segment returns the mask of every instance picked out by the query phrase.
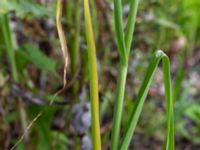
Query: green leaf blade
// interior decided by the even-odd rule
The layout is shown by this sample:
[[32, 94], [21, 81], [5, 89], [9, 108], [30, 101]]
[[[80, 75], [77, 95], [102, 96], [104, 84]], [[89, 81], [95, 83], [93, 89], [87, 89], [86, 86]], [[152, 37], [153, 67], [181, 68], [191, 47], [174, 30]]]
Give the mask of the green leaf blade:
[[162, 58], [163, 64], [163, 73], [165, 89], [166, 106], [167, 112], [167, 128], [166, 145], [166, 149], [169, 150], [174, 150], [174, 116], [173, 107], [172, 91], [171, 82], [170, 69], [169, 58], [161, 51], [157, 51], [154, 56], [148, 68], [144, 79], [138, 95], [136, 100], [136, 104], [134, 106], [133, 111], [130, 118], [129, 124], [122, 141], [121, 145], [120, 150], [127, 150], [131, 140], [140, 115], [142, 110], [143, 105], [146, 98], [156, 70], [159, 62]]

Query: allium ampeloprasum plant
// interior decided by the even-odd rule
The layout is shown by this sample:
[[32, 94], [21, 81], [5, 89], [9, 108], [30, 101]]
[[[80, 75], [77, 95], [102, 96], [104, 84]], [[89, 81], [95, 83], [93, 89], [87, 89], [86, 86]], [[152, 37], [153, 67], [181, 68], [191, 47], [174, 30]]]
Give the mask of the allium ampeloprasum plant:
[[[169, 59], [165, 53], [160, 50], [156, 52], [149, 66], [143, 82], [138, 94], [135, 105], [128, 124], [127, 130], [126, 130], [121, 143], [119, 143], [119, 135], [123, 105], [124, 93], [125, 89], [127, 72], [128, 68], [128, 61], [133, 35], [139, 0], [132, 0], [130, 4], [130, 10], [126, 27], [125, 32], [123, 31], [122, 16], [122, 7], [121, 0], [114, 0], [114, 13], [116, 37], [117, 41], [118, 49], [120, 57], [120, 63], [119, 74], [117, 82], [117, 87], [116, 96], [114, 117], [113, 124], [113, 131], [111, 145], [111, 150], [118, 150], [116, 149], [124, 150], [128, 149], [129, 145], [135, 129], [137, 123], [146, 97], [151, 83], [159, 62], [161, 59], [163, 63], [163, 73], [165, 89], [166, 105], [166, 116], [167, 124], [166, 147], [167, 150], [174, 150], [174, 115], [173, 108], [174, 106], [172, 96], [172, 92], [170, 70], [170, 66]], [[90, 87], [91, 93], [92, 119], [92, 129], [93, 149], [101, 149], [99, 119], [98, 88], [98, 82], [96, 64], [96, 60], [95, 47], [89, 7], [88, 0], [84, 0], [85, 23], [86, 25], [86, 33], [88, 48], [89, 64], [91, 68], [90, 71]]]

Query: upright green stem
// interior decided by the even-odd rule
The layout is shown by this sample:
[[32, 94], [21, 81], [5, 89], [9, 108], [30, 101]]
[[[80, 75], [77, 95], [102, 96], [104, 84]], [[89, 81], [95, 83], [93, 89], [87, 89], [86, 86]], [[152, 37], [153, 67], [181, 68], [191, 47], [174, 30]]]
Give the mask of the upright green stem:
[[66, 18], [67, 21], [70, 25], [70, 27], [72, 22], [73, 18], [72, 20], [73, 8], [73, 0], [67, 0], [67, 1], [66, 5], [67, 3], [66, 10], [66, 14], [67, 18], [66, 16], [67, 20]]
[[1, 20], [2, 25], [0, 26], [2, 26], [2, 30], [3, 34], [6, 47], [8, 59], [10, 63], [12, 76], [15, 82], [18, 82], [18, 78], [16, 66], [14, 53], [12, 40], [11, 33], [9, 25], [8, 14], [5, 14], [1, 16], [2, 20], [1, 18], [2, 22]]
[[136, 18], [138, 9], [138, 7], [140, 0], [132, 0], [130, 6], [130, 10], [128, 18], [128, 21], [126, 26], [125, 37], [125, 42], [128, 54], [128, 56], [131, 48], [131, 45], [134, 35], [133, 35], [135, 27]]
[[92, 0], [90, 1], [91, 13], [92, 14], [91, 17], [93, 27], [94, 35], [94, 39], [97, 39], [98, 35], [99, 37], [99, 32], [98, 27], [99, 29], [98, 25], [99, 27], [97, 19], [97, 12], [95, 4], [95, 0]]
[[162, 56], [163, 70], [163, 74], [164, 82], [165, 92], [166, 108], [167, 116], [166, 114], [167, 124], [167, 128], [166, 145], [166, 150], [173, 150], [175, 149], [174, 144], [174, 103], [172, 91], [171, 79], [170, 70], [170, 64], [169, 59], [166, 54]]
[[92, 27], [90, 11], [89, 4], [88, 0], [84, 0], [84, 14], [85, 18], [86, 36], [88, 48], [88, 58], [89, 64], [88, 62], [89, 68], [88, 66], [90, 78], [90, 97], [91, 103], [92, 121], [92, 133], [93, 149], [96, 150], [101, 150], [101, 142], [100, 131], [99, 112], [99, 105], [98, 86], [98, 79], [96, 59], [96, 49], [94, 40], [94, 36]]
[[122, 114], [123, 104], [124, 95], [125, 91], [126, 79], [127, 75], [128, 65], [129, 52], [130, 52], [134, 29], [136, 18], [139, 2], [141, 0], [132, 0], [130, 6], [130, 10], [128, 18], [128, 23], [127, 21], [125, 36], [124, 35], [122, 21], [122, 7], [121, 0], [114, 0], [114, 10], [116, 34], [117, 38], [118, 49], [120, 56], [121, 61], [118, 75], [119, 74], [117, 82], [116, 100], [115, 107], [113, 125], [113, 129], [111, 143], [111, 149], [113, 150], [117, 150], [119, 143], [120, 127]]
[[74, 15], [75, 32], [72, 39], [73, 39], [71, 49], [71, 66], [72, 74], [75, 75], [75, 71], [76, 72], [79, 59], [78, 58], [79, 45], [80, 41], [80, 13], [79, 4], [79, 0], [75, 0], [74, 8], [75, 16]]
[[[68, 42], [69, 47], [70, 61], [70, 66], [71, 72], [73, 76], [75, 75], [77, 70], [79, 59], [78, 60], [79, 55], [78, 50], [79, 52], [80, 40], [80, 10], [79, 8], [80, 0], [74, 0], [73, 2], [69, 1], [67, 1], [67, 10], [68, 8], [66, 15], [65, 14], [66, 18], [64, 19], [68, 20], [68, 24], [66, 24], [70, 27], [68, 28], [72, 28], [72, 30], [69, 34], [69, 44]], [[70, 9], [73, 10], [74, 13], [72, 15], [72, 11], [70, 11]]]
[[126, 48], [124, 40], [123, 26], [122, 21], [122, 13], [121, 0], [114, 0], [114, 13], [115, 27], [116, 35], [118, 50], [119, 54], [121, 58], [122, 63], [126, 64], [128, 60], [127, 51], [126, 53]]
[[[73, 21], [74, 31], [72, 34], [71, 39], [69, 44], [70, 48], [70, 55], [71, 64], [70, 62], [71, 72], [75, 79], [77, 73], [79, 69], [79, 55], [80, 39], [80, 8], [79, 3], [80, 5], [80, 0], [75, 0], [74, 5], [74, 17]], [[77, 96], [77, 94], [79, 86], [78, 82], [79, 81], [75, 80], [72, 88], [73, 94], [73, 98], [76, 102]], [[71, 1], [70, 3], [72, 3]]]
[[111, 148], [113, 150], [117, 150], [118, 148], [119, 143], [118, 143], [120, 131], [120, 126], [122, 114], [124, 94], [125, 93], [125, 89], [127, 73], [128, 66], [121, 64], [120, 63], [119, 74], [117, 81], [117, 84], [116, 99], [114, 114], [113, 126], [112, 130], [113, 129]]

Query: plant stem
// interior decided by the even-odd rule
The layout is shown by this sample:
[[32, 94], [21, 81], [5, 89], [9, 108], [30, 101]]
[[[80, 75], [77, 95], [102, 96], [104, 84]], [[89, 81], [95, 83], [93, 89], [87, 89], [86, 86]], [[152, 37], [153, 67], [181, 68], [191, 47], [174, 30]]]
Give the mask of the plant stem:
[[125, 36], [125, 43], [127, 50], [128, 55], [129, 57], [129, 53], [131, 48], [131, 44], [133, 40], [133, 35], [135, 27], [136, 18], [138, 9], [138, 7], [140, 0], [132, 0], [130, 6], [130, 10], [127, 23], [126, 27]]
[[11, 70], [12, 76], [15, 82], [18, 82], [17, 67], [16, 69], [15, 57], [13, 47], [12, 38], [10, 29], [9, 25], [8, 14], [4, 14], [3, 16], [2, 14], [2, 30], [4, 38], [4, 40], [6, 47], [8, 59], [11, 67]]
[[118, 146], [119, 135], [120, 131], [121, 120], [123, 105], [124, 94], [125, 90], [126, 80], [128, 65], [128, 61], [125, 43], [124, 38], [123, 26], [122, 19], [123, 21], [122, 12], [122, 5], [121, 0], [114, 0], [114, 11], [115, 29], [116, 33], [118, 50], [120, 57], [120, 67], [118, 73], [119, 75], [117, 80], [117, 84], [116, 99], [113, 121], [113, 127], [111, 142], [111, 150], [117, 150]]
[[63, 30], [61, 21], [62, 17], [62, 13], [63, 9], [62, 4], [62, 0], [57, 0], [57, 4], [56, 17], [56, 25], [59, 38], [61, 46], [61, 48], [64, 60], [65, 65], [64, 66], [63, 85], [64, 83], [63, 87], [66, 87], [67, 83], [66, 74], [67, 74], [67, 70], [69, 63], [69, 57], [67, 43], [65, 36], [65, 34]]
[[166, 108], [167, 116], [166, 114], [167, 124], [167, 131], [166, 146], [166, 150], [174, 150], [174, 103], [172, 91], [171, 81], [170, 68], [170, 64], [169, 59], [166, 54], [162, 56], [163, 70], [163, 74], [164, 82], [165, 92]]
[[133, 37], [134, 30], [136, 18], [139, 2], [141, 0], [132, 0], [130, 6], [130, 11], [128, 17], [128, 23], [127, 21], [125, 36], [124, 35], [122, 21], [122, 9], [121, 7], [122, 5], [120, 0], [114, 0], [114, 6], [115, 24], [116, 32], [118, 47], [119, 52], [121, 61], [119, 71], [119, 76], [117, 82], [117, 86], [116, 101], [114, 115], [113, 126], [113, 130], [111, 142], [111, 148], [112, 150], [116, 150], [118, 147], [119, 136], [120, 130], [121, 118], [122, 116], [123, 102], [125, 90], [126, 81], [128, 66], [128, 62], [129, 54]]
[[123, 63], [121, 63], [120, 66], [119, 71], [119, 75], [117, 80], [117, 84], [116, 99], [114, 114], [113, 127], [113, 131], [111, 145], [111, 149], [113, 150], [117, 150], [118, 148], [118, 144], [120, 143], [118, 143], [120, 131], [120, 127], [122, 112], [123, 106], [123, 102], [125, 90], [126, 80], [127, 75], [128, 65], [123, 65]]
[[71, 70], [73, 75], [75, 75], [76, 72], [79, 59], [77, 58], [79, 57], [78, 53], [79, 49], [80, 37], [80, 13], [79, 4], [79, 0], [75, 0], [74, 7], [74, 13], [75, 11], [74, 17], [74, 21], [73, 21], [75, 25], [75, 32], [72, 38], [74, 40], [70, 42], [72, 42], [72, 44], [70, 49], [71, 51], [70, 50], [71, 53]]
[[126, 51], [126, 47], [124, 39], [123, 25], [122, 22], [122, 15], [121, 0], [114, 0], [114, 15], [115, 25], [115, 29], [117, 41], [118, 50], [121, 60], [124, 64], [127, 64], [128, 60], [127, 52]]
[[96, 150], [101, 150], [101, 141], [100, 132], [99, 113], [99, 105], [98, 86], [98, 79], [96, 59], [96, 49], [94, 40], [94, 36], [92, 27], [90, 11], [89, 4], [88, 0], [84, 0], [84, 14], [85, 18], [86, 36], [88, 48], [88, 61], [89, 61], [88, 65], [90, 81], [90, 97], [91, 103], [92, 121], [92, 133], [93, 149]]

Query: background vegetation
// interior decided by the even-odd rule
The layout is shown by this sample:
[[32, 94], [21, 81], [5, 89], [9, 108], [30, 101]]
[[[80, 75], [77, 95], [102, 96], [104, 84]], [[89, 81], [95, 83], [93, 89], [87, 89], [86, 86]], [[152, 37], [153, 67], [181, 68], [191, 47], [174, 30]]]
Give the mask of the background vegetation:
[[[67, 90], [57, 97], [52, 106], [47, 106], [56, 91], [62, 88], [64, 66], [62, 53], [56, 27], [56, 1], [50, 0], [0, 0], [0, 7], [0, 149], [5, 150], [12, 147], [26, 130], [28, 123], [42, 110], [47, 109], [25, 135], [23, 141], [19, 143], [16, 149], [20, 150], [27, 149], [37, 149], [41, 150], [50, 149], [91, 149], [91, 122], [89, 81], [88, 52], [82, 0], [63, 0], [63, 12], [62, 23], [67, 41], [70, 58], [70, 65], [67, 75]], [[122, 117], [121, 136], [125, 131], [141, 84], [150, 61], [155, 51], [161, 49], [168, 55], [170, 60], [173, 89], [175, 128], [175, 145], [177, 150], [196, 150], [200, 149], [200, 64], [200, 0], [194, 0], [150, 0], [146, 1], [141, 0], [138, 9], [133, 43], [130, 49], [125, 94]], [[109, 149], [111, 142], [112, 122], [114, 113], [115, 95], [117, 88], [117, 79], [120, 66], [120, 56], [117, 49], [114, 21], [113, 0], [91, 0], [90, 4], [96, 46], [99, 89], [100, 120], [101, 130], [102, 149]], [[151, 86], [137, 126], [129, 148], [143, 150], [151, 149], [156, 150], [162, 149], [166, 134], [166, 122], [162, 66], [159, 65]], [[123, 23], [126, 24], [129, 10], [129, 0], [122, 0]]]

